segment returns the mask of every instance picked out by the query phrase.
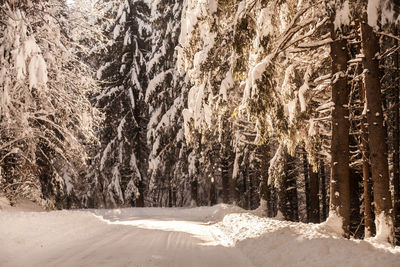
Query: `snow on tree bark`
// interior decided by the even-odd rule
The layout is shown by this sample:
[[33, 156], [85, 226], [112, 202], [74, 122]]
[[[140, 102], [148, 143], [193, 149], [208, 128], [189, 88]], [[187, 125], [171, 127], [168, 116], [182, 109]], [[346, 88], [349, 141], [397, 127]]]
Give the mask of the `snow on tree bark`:
[[349, 236], [350, 204], [349, 179], [350, 179], [349, 158], [349, 127], [348, 112], [349, 90], [347, 84], [347, 74], [346, 76], [348, 58], [347, 49], [347, 41], [336, 36], [333, 24], [331, 24], [331, 34], [333, 41], [331, 45], [332, 75], [333, 76], [332, 85], [332, 101], [334, 105], [332, 113], [332, 129], [331, 152], [331, 170], [330, 193], [330, 213], [335, 213], [341, 218], [343, 231], [345, 236]]
[[376, 57], [379, 47], [377, 38], [371, 26], [365, 23], [361, 23], [361, 33], [363, 54], [364, 82], [365, 87], [367, 108], [368, 138], [370, 149], [371, 175], [373, 186], [376, 219], [375, 221], [377, 230], [376, 239], [391, 242], [393, 241], [393, 231], [392, 202], [389, 187], [389, 173], [387, 156], [388, 156], [386, 139], [386, 128], [384, 124], [384, 120], [382, 114], [382, 101], [378, 61]]

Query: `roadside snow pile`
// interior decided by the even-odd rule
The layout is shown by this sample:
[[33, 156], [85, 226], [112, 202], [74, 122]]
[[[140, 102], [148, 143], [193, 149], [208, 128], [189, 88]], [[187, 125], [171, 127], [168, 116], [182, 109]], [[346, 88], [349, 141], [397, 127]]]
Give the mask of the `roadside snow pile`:
[[400, 259], [400, 247], [393, 248], [388, 245], [380, 244], [374, 244], [368, 241], [354, 240], [348, 240], [341, 237], [334, 232], [328, 232], [324, 224], [308, 224], [283, 221], [267, 218], [261, 218], [249, 213], [243, 213], [239, 214], [230, 214], [224, 217], [222, 221], [214, 225], [219, 233], [217, 236], [222, 244], [229, 246], [234, 246], [242, 250], [249, 259], [251, 259], [256, 266], [398, 266]]
[[10, 203], [8, 199], [4, 197], [0, 197], [0, 210], [4, 210], [9, 208], [10, 207], [11, 207]]
[[137, 218], [149, 217], [163, 219], [168, 219], [194, 221], [213, 223], [221, 221], [227, 214], [247, 212], [246, 211], [236, 206], [224, 204], [220, 204], [210, 207], [182, 208], [135, 208], [113, 209], [114, 210], [106, 209], [91, 210], [96, 216], [100, 216], [104, 219], [112, 222], [116, 220], [120, 221], [123, 220], [127, 220]]
[[21, 199], [17, 200], [15, 204], [11, 205], [10, 201], [6, 198], [0, 196], [0, 211], [15, 211], [13, 212], [22, 211], [44, 211], [44, 209], [39, 205], [38, 204], [26, 199]]
[[217, 266], [221, 267], [248, 266], [388, 266], [399, 266], [400, 258], [400, 247], [393, 248], [386, 244], [379, 244], [372, 241], [348, 240], [343, 238], [336, 232], [337, 222], [314, 224], [297, 223], [259, 217], [252, 213], [230, 205], [217, 205], [213, 207], [185, 208], [137, 208], [106, 210], [32, 212], [0, 211], [0, 266], [159, 266]]

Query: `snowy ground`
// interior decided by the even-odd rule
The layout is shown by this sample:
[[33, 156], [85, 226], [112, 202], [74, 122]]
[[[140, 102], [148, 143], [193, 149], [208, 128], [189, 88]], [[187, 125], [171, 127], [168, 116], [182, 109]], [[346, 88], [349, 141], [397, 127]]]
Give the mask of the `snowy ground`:
[[134, 208], [129, 209], [77, 211], [32, 212], [3, 209], [0, 213], [0, 266], [208, 266], [228, 267], [239, 266], [399, 266], [400, 258], [400, 249], [365, 241], [346, 240], [331, 234], [327, 225], [319, 225], [283, 222], [278, 220], [261, 218], [234, 207], [219, 205], [218, 206], [189, 209]]

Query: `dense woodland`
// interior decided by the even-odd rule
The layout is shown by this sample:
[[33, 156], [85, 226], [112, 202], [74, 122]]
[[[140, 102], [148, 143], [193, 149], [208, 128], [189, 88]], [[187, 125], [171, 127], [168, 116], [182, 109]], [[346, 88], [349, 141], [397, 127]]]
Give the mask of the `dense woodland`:
[[0, 0], [0, 192], [13, 202], [22, 197], [31, 199], [50, 209], [76, 208], [157, 207], [194, 206], [228, 203], [247, 209], [256, 209], [261, 215], [295, 221], [318, 223], [327, 220], [342, 224], [343, 236], [361, 238], [373, 236], [392, 242], [400, 242], [400, 88], [399, 21], [400, 3], [396, 0], [324, 0], [107, 0], [66, 2], [62, 0]]

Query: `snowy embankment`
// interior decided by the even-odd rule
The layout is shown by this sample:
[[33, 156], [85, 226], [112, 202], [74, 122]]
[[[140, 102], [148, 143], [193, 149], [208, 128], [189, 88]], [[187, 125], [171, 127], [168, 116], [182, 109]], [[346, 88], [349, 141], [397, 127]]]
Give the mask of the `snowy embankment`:
[[190, 209], [170, 208], [137, 208], [109, 210], [61, 211], [48, 212], [4, 211], [0, 211], [0, 266], [209, 266], [377, 266], [398, 266], [400, 261], [400, 248], [394, 248], [365, 241], [346, 240], [331, 233], [325, 225], [294, 223], [259, 217], [235, 207], [223, 205]]

